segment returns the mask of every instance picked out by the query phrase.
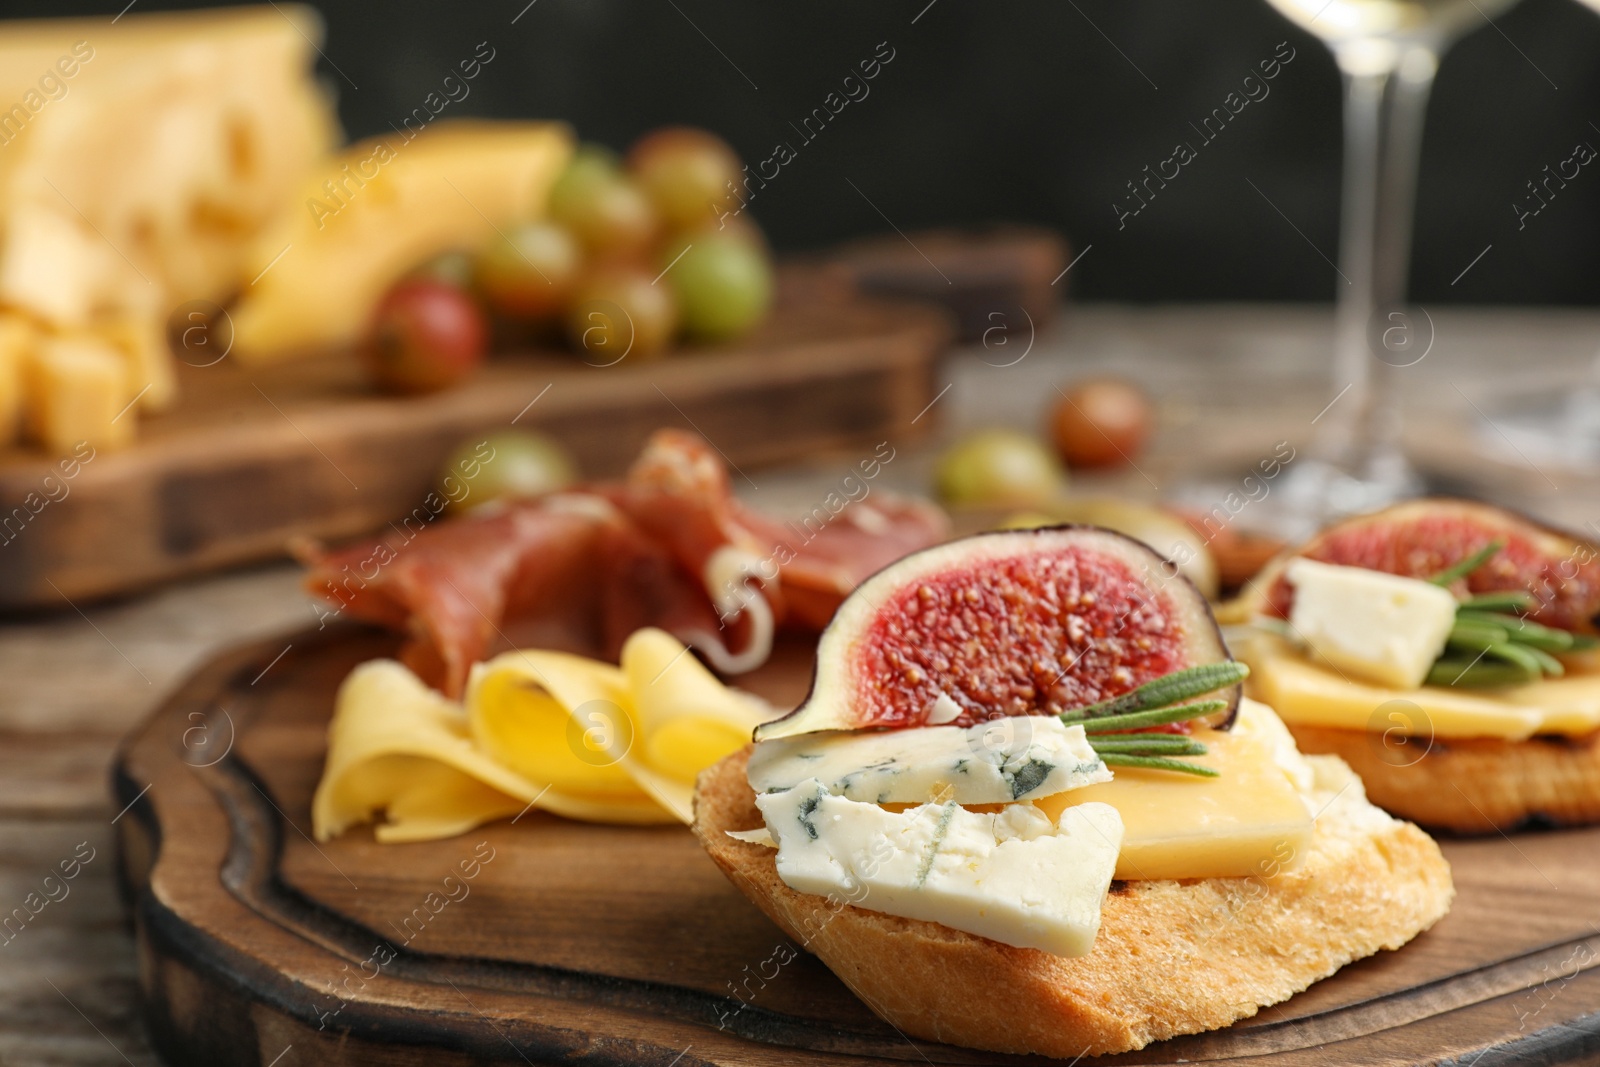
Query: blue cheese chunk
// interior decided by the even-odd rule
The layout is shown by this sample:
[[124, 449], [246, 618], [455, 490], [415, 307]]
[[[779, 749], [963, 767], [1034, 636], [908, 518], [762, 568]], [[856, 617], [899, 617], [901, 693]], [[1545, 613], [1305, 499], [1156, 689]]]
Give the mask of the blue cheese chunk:
[[832, 731], [793, 735], [760, 742], [750, 757], [747, 774], [752, 789], [759, 794], [791, 788], [808, 779], [819, 779], [830, 793], [868, 803], [924, 803], [932, 801], [983, 804], [1031, 800], [1111, 780], [1112, 774], [1089, 745], [1081, 725], [1067, 726], [1053, 716], [1020, 716], [989, 720], [967, 728], [947, 726], [881, 731]]
[[757, 796], [757, 804], [779, 848], [775, 863], [781, 881], [798, 892], [840, 897], [859, 908], [935, 923], [1010, 945], [1071, 957], [1089, 954], [1100, 925], [1101, 905], [1115, 870], [1123, 832], [1121, 817], [1111, 805], [1091, 802], [1065, 808], [1057, 824], [1032, 804], [1013, 804], [994, 814], [968, 811], [954, 802], [922, 805], [899, 813], [831, 793], [821, 780], [812, 778], [786, 790]]

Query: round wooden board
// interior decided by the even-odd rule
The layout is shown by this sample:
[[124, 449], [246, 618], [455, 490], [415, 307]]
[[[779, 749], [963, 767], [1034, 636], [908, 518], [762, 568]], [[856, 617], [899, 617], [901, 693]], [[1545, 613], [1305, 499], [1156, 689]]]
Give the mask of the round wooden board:
[[[122, 879], [134, 912], [148, 1024], [157, 1046], [174, 1065], [430, 1064], [579, 1062], [593, 1065], [1037, 1063], [907, 1039], [875, 1018], [822, 965], [802, 952], [781, 968], [783, 935], [725, 881], [684, 828], [593, 827], [532, 811], [453, 840], [380, 846], [364, 828], [321, 846], [310, 841], [309, 805], [321, 768], [335, 689], [356, 662], [393, 652], [394, 638], [340, 625], [235, 651], [206, 665], [124, 744], [116, 765]], [[1593, 1063], [1600, 1046], [1600, 828], [1445, 842], [1459, 894], [1451, 915], [1403, 950], [1360, 961], [1291, 1000], [1223, 1031], [1164, 1042], [1106, 1063], [1235, 1062], [1282, 1064]], [[787, 645], [745, 685], [780, 703], [799, 699], [809, 675], [809, 646]]]

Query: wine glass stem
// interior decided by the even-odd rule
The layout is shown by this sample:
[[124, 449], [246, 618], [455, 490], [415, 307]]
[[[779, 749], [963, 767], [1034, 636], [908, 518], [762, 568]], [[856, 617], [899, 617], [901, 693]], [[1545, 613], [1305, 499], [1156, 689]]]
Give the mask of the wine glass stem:
[[1333, 407], [1317, 446], [1323, 458], [1359, 479], [1388, 483], [1396, 497], [1415, 490], [1415, 480], [1400, 448], [1401, 415], [1394, 379], [1397, 368], [1412, 359], [1413, 346], [1427, 342], [1404, 312], [1417, 172], [1426, 104], [1437, 65], [1436, 52], [1414, 44], [1398, 55], [1395, 62], [1378, 68], [1340, 61], [1345, 89], [1345, 150], [1335, 334], [1334, 391], [1348, 390]]

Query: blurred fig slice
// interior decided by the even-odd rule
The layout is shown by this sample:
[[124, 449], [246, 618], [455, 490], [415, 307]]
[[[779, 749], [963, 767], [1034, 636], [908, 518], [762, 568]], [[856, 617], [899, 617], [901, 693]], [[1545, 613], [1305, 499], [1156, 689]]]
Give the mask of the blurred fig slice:
[[1531, 593], [1537, 602], [1529, 617], [1547, 626], [1593, 634], [1600, 611], [1600, 549], [1593, 543], [1550, 528], [1510, 510], [1479, 502], [1441, 498], [1411, 501], [1371, 514], [1343, 520], [1321, 531], [1308, 542], [1268, 564], [1246, 592], [1253, 614], [1287, 617], [1294, 593], [1282, 574], [1288, 559], [1297, 556], [1424, 579], [1440, 573], [1496, 541], [1503, 547], [1456, 586], [1463, 596], [1519, 590]]
[[[999, 716], [1054, 714], [1116, 696], [1180, 668], [1230, 659], [1206, 601], [1194, 585], [1148, 546], [1118, 533], [1096, 527], [1068, 526], [983, 533], [914, 553], [876, 573], [846, 599], [819, 640], [810, 695], [794, 713], [757, 729], [757, 740], [821, 730], [975, 723]], [[1224, 694], [1230, 705], [1211, 724], [1227, 726], [1238, 701], [1237, 686]]]

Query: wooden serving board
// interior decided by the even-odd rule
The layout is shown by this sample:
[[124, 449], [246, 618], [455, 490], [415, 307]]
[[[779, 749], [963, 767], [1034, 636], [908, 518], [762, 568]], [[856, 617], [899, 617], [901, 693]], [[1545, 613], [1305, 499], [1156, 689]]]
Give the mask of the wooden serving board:
[[934, 363], [953, 335], [949, 318], [930, 306], [868, 298], [851, 289], [839, 271], [808, 268], [783, 271], [778, 301], [767, 322], [738, 343], [605, 366], [589, 365], [572, 353], [549, 350], [502, 354], [460, 387], [419, 398], [377, 396], [366, 387], [356, 358], [348, 353], [267, 368], [246, 368], [227, 358], [205, 368], [180, 364], [180, 402], [174, 411], [142, 422], [137, 442], [120, 453], [100, 452], [63, 480], [57, 460], [18, 449], [0, 452], [0, 608], [44, 606], [128, 591], [193, 573], [281, 555], [294, 537], [337, 539], [365, 533], [426, 507], [449, 453], [470, 436], [515, 426], [549, 431], [569, 446], [587, 478], [615, 477], [635, 457], [648, 434], [662, 425], [696, 429], [740, 469], [896, 438], [905, 441], [927, 430], [936, 418], [914, 421], [935, 396]]
[[[534, 811], [444, 842], [381, 846], [362, 828], [320, 846], [310, 840], [309, 802], [320, 773], [335, 688], [355, 663], [394, 651], [394, 638], [344, 625], [244, 648], [207, 664], [124, 744], [115, 768], [121, 876], [134, 915], [148, 1024], [156, 1045], [173, 1065], [452, 1064], [569, 1062], [630, 1066], [1040, 1063], [906, 1039], [878, 1020], [817, 961], [792, 947], [768, 920], [728, 884], [684, 828], [595, 827]], [[1225, 1030], [1161, 1043], [1102, 1063], [1474, 1064], [1594, 1062], [1600, 1048], [1600, 828], [1445, 842], [1459, 894], [1452, 913], [1406, 948], [1356, 963], [1291, 1000]], [[797, 700], [809, 678], [810, 646], [788, 645], [745, 684], [780, 704]], [[1006, 1011], [1005, 990], [995, 990], [995, 1010]]]

